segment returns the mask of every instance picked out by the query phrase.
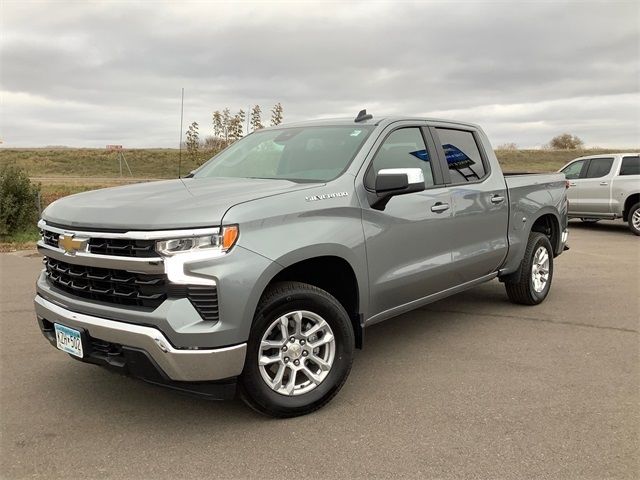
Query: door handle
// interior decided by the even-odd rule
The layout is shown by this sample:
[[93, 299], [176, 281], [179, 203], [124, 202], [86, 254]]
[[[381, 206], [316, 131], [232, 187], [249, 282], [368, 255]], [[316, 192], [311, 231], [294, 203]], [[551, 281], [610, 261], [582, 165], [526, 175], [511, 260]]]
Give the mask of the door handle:
[[575, 182], [571, 182], [570, 181], [569, 186], [574, 186], [574, 188], [577, 184]]
[[505, 199], [505, 197], [500, 195], [495, 195], [491, 197], [491, 201], [493, 204], [497, 204], [502, 203]]
[[604, 181], [600, 182], [600, 185], [603, 186], [607, 186], [608, 184], [608, 182]]
[[445, 211], [449, 209], [450, 205], [447, 203], [438, 202], [432, 206], [431, 209], [432, 212], [440, 213]]

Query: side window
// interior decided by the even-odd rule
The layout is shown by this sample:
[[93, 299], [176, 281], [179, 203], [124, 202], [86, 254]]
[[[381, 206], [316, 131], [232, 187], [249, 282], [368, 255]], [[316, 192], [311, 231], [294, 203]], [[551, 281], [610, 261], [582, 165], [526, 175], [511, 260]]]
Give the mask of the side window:
[[452, 183], [457, 184], [476, 181], [481, 179], [485, 176], [486, 170], [478, 147], [472, 132], [459, 130], [440, 128], [436, 128], [443, 149], [450, 174]]
[[427, 188], [434, 185], [434, 181], [430, 156], [422, 136], [420, 129], [416, 127], [410, 127], [408, 128], [402, 128], [394, 131], [387, 137], [374, 157], [372, 172], [367, 179], [367, 185], [373, 188], [374, 178], [378, 171], [382, 169], [397, 168], [421, 168], [423, 172], [425, 184]]
[[566, 179], [570, 180], [579, 178], [583, 167], [586, 160], [580, 160], [572, 163], [563, 169], [562, 171], [565, 175]]
[[623, 176], [624, 175], [640, 175], [640, 156], [627, 156], [623, 157], [619, 175]]
[[613, 158], [597, 158], [595, 159], [591, 159], [584, 178], [597, 178], [602, 177], [606, 175], [610, 172], [613, 162]]

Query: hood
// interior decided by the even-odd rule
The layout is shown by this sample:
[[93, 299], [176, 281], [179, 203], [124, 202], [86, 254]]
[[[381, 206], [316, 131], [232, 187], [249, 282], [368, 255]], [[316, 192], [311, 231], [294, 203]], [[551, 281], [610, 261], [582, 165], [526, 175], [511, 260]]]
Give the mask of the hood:
[[54, 202], [44, 210], [42, 217], [45, 221], [63, 226], [104, 229], [125, 230], [155, 230], [219, 226], [223, 216], [228, 209], [237, 204], [279, 194], [316, 187], [318, 184], [302, 184], [284, 180], [233, 178], [205, 178], [201, 179], [189, 178], [129, 185], [86, 192], [65, 197]]

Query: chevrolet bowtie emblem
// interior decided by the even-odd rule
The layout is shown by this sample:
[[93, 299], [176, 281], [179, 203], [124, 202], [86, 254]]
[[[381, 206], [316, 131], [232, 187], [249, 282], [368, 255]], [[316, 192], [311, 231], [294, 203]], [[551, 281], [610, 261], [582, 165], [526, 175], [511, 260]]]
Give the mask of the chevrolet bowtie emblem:
[[66, 254], [73, 255], [79, 251], [85, 251], [88, 243], [88, 238], [77, 238], [72, 234], [60, 234], [58, 240], [58, 247], [64, 250]]

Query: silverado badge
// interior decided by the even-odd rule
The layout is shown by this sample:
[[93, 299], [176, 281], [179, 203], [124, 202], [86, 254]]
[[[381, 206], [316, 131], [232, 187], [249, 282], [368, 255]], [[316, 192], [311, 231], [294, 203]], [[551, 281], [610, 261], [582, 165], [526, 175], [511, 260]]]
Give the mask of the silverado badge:
[[305, 200], [309, 202], [314, 201], [330, 199], [335, 198], [349, 196], [348, 192], [338, 192], [334, 193], [324, 194], [318, 195], [314, 195], [305, 197]]

